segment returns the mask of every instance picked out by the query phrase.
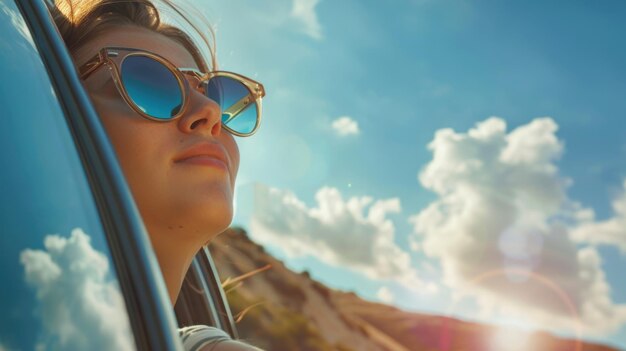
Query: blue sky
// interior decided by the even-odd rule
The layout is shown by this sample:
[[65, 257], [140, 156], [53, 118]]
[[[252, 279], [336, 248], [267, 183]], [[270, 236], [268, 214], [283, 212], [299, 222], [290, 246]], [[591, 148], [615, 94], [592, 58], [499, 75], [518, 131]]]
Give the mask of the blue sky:
[[[458, 315], [464, 318], [543, 329], [574, 336], [577, 324], [585, 338], [626, 346], [626, 282], [620, 275], [626, 265], [626, 213], [615, 209], [625, 203], [626, 109], [626, 50], [624, 46], [626, 5], [618, 1], [595, 2], [581, 1], [463, 1], [401, 0], [392, 1], [239, 0], [196, 2], [217, 30], [219, 68], [239, 72], [262, 81], [267, 89], [262, 128], [253, 138], [238, 140], [243, 158], [238, 180], [238, 212], [234, 223], [249, 228], [252, 236], [295, 270], [309, 269], [313, 277], [335, 287], [351, 290], [368, 299], [389, 302], [405, 309]], [[559, 289], [570, 297], [580, 323], [557, 297]], [[493, 281], [477, 279], [481, 274], [498, 271]], [[538, 294], [509, 298], [515, 289]], [[511, 269], [522, 269], [522, 276], [511, 276]], [[540, 282], [551, 281], [556, 289]]]

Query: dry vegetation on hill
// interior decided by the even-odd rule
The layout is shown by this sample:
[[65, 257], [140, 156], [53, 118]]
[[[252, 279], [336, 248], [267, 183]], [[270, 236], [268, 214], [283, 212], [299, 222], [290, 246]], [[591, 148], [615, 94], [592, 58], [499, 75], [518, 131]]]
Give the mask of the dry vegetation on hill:
[[[297, 273], [286, 268], [283, 263], [265, 252], [263, 247], [251, 241], [243, 229], [235, 228], [222, 234], [209, 246], [222, 280], [231, 279], [269, 265], [268, 269], [253, 275], [239, 283], [230, 284], [226, 287], [227, 295], [233, 315], [242, 317], [238, 323], [239, 337], [269, 351], [296, 350], [315, 351], [346, 350], [363, 351], [422, 351], [493, 350], [488, 344], [497, 328], [445, 317], [406, 312], [391, 306], [364, 300], [352, 293], [331, 289], [312, 279], [307, 272]], [[537, 332], [528, 339], [526, 349], [530, 351], [617, 351], [611, 347], [586, 343], [577, 348], [576, 341], [559, 339], [547, 333]]]

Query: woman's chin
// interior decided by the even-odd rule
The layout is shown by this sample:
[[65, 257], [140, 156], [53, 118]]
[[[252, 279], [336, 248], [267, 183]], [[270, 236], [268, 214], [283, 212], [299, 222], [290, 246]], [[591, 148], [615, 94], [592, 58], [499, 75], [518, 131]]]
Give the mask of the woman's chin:
[[204, 206], [198, 206], [190, 209], [184, 213], [181, 213], [181, 218], [186, 218], [185, 223], [194, 223], [193, 227], [187, 227], [193, 232], [213, 235], [217, 235], [226, 229], [231, 223], [234, 214], [233, 207], [230, 203], [226, 204], [221, 204], [214, 202]]
[[139, 206], [142, 217], [149, 231], [183, 232], [191, 237], [208, 236], [212, 237], [224, 231], [230, 225], [234, 215], [234, 210], [231, 199], [220, 199], [218, 195], [214, 201], [198, 201], [191, 203], [188, 201], [173, 201], [169, 202], [170, 206], [166, 209], [155, 206]]

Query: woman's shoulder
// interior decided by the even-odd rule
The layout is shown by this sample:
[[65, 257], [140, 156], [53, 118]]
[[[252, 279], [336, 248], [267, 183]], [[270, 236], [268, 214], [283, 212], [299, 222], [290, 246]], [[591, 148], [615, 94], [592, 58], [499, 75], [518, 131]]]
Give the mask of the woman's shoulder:
[[231, 340], [231, 337], [224, 331], [218, 328], [205, 325], [194, 325], [185, 327], [179, 329], [179, 334], [183, 343], [184, 349], [187, 351], [197, 351], [206, 346], [211, 346], [224, 341]]

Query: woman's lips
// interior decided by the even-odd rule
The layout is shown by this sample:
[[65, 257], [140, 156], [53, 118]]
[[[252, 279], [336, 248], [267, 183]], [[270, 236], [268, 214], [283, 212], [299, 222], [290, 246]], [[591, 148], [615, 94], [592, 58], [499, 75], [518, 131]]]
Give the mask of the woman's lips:
[[203, 142], [195, 145], [186, 150], [175, 159], [174, 162], [183, 164], [192, 165], [208, 166], [216, 168], [220, 168], [229, 171], [229, 167], [228, 156], [223, 146], [217, 143]]
[[224, 170], [228, 171], [228, 167], [224, 161], [218, 158], [206, 155], [198, 155], [176, 161], [176, 163], [189, 164], [196, 165], [207, 166], [224, 169]]

